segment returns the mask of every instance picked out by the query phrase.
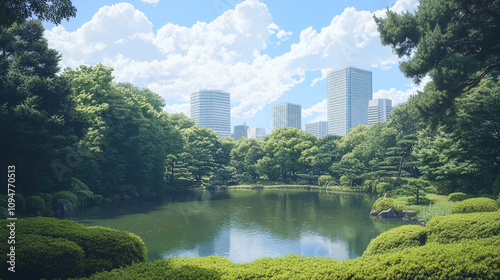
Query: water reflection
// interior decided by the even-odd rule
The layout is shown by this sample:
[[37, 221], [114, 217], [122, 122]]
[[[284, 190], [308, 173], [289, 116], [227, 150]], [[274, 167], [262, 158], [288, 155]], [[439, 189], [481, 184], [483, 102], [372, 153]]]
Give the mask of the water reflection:
[[301, 255], [331, 257], [337, 259], [348, 259], [360, 256], [372, 238], [389, 229], [399, 225], [383, 223], [370, 218], [368, 213], [376, 197], [364, 194], [333, 193], [322, 191], [288, 190], [233, 190], [221, 192], [195, 192], [181, 193], [147, 202], [136, 202], [125, 204], [114, 204], [83, 211], [75, 219], [87, 225], [99, 225], [133, 232], [143, 239], [148, 249], [148, 255], [151, 260], [176, 256], [189, 256], [193, 257], [213, 255], [227, 256], [233, 262], [247, 262], [260, 257], [268, 257], [283, 256], [291, 253]]

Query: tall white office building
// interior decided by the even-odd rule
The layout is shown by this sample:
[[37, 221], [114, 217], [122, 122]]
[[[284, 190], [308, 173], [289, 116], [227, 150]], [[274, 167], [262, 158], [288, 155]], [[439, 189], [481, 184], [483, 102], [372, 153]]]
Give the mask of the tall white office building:
[[301, 105], [289, 103], [283, 103], [281, 104], [273, 105], [273, 129], [278, 128], [295, 127], [301, 130]]
[[190, 104], [191, 108], [191, 117], [197, 125], [215, 130], [219, 136], [224, 137], [231, 136], [230, 119], [230, 94], [219, 90], [202, 90], [191, 94], [191, 100]]
[[389, 115], [392, 109], [392, 101], [389, 99], [374, 99], [369, 101], [368, 110], [368, 124], [374, 124], [374, 123], [387, 121], [389, 119]]
[[247, 131], [247, 136], [250, 140], [250, 138], [254, 138], [258, 140], [264, 140], [265, 134], [265, 129], [263, 128], [248, 128]]
[[349, 129], [360, 124], [368, 124], [368, 103], [372, 98], [372, 72], [351, 67], [346, 67], [328, 72], [328, 95], [327, 110], [328, 132], [330, 134], [342, 136], [348, 134]]
[[305, 132], [306, 132], [315, 136], [318, 138], [326, 136], [328, 134], [327, 131], [327, 122], [323, 121], [317, 121], [319, 122], [310, 123], [305, 125]]

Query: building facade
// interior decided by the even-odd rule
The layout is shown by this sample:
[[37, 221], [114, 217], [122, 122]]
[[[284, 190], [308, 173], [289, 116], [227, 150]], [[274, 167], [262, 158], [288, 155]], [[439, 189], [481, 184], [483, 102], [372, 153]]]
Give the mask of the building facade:
[[392, 101], [389, 99], [374, 99], [369, 101], [368, 110], [368, 124], [374, 124], [374, 123], [387, 121], [389, 119], [389, 115], [392, 109]]
[[328, 134], [327, 131], [327, 122], [323, 121], [317, 121], [319, 122], [310, 123], [305, 125], [305, 132], [306, 132], [313, 135], [318, 138], [326, 136]]
[[219, 136], [224, 137], [231, 136], [230, 121], [230, 94], [219, 90], [202, 90], [191, 94], [191, 100], [190, 104], [191, 108], [191, 117], [197, 125], [215, 130]]
[[245, 122], [243, 125], [238, 125], [234, 126], [234, 129], [233, 138], [236, 140], [240, 139], [242, 137], [247, 137], [248, 139], [247, 133], [248, 127]]
[[348, 134], [349, 129], [360, 124], [368, 124], [368, 103], [372, 98], [372, 72], [352, 67], [346, 67], [328, 72], [328, 95], [327, 110], [328, 132], [330, 134], [342, 136]]
[[283, 103], [281, 104], [273, 105], [273, 129], [278, 128], [295, 127], [301, 130], [301, 105], [289, 103]]
[[260, 140], [264, 140], [265, 135], [266, 136], [264, 128], [248, 128], [247, 133], [247, 138], [254, 138]]

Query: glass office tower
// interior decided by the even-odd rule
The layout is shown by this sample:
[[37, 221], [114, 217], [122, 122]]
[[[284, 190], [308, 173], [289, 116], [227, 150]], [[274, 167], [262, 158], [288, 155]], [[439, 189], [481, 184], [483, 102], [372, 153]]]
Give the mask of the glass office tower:
[[220, 137], [225, 137], [231, 136], [230, 121], [230, 94], [219, 90], [203, 90], [191, 94], [191, 100], [190, 104], [191, 108], [191, 117], [197, 125], [215, 130]]

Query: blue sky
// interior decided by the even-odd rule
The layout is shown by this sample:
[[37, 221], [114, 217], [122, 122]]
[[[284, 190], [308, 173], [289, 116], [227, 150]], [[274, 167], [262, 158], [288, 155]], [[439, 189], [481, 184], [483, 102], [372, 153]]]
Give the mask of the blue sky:
[[398, 70], [399, 61], [388, 46], [381, 46], [373, 15], [383, 16], [386, 7], [400, 12], [418, 9], [418, 0], [352, 0], [336, 1], [316, 0], [304, 1], [290, 0], [136, 0], [130, 1], [72, 0], [78, 10], [76, 18], [57, 26], [48, 23], [44, 24], [49, 45], [62, 54], [62, 67], [77, 67], [82, 64], [93, 65], [100, 62], [115, 69], [114, 74], [116, 82], [130, 82], [138, 86], [147, 87], [165, 98], [167, 105], [164, 110], [168, 112], [183, 112], [189, 116], [189, 97], [191, 93], [201, 89], [220, 89], [231, 93], [232, 112], [231, 127], [246, 122], [249, 127], [264, 127], [269, 134], [272, 128], [272, 105], [287, 102], [301, 104], [303, 111], [303, 128], [306, 123], [326, 119], [326, 103], [327, 91], [326, 74], [328, 70], [351, 66], [373, 71], [373, 98], [390, 98], [396, 104], [406, 101], [411, 94], [415, 94], [428, 80], [416, 86]]

